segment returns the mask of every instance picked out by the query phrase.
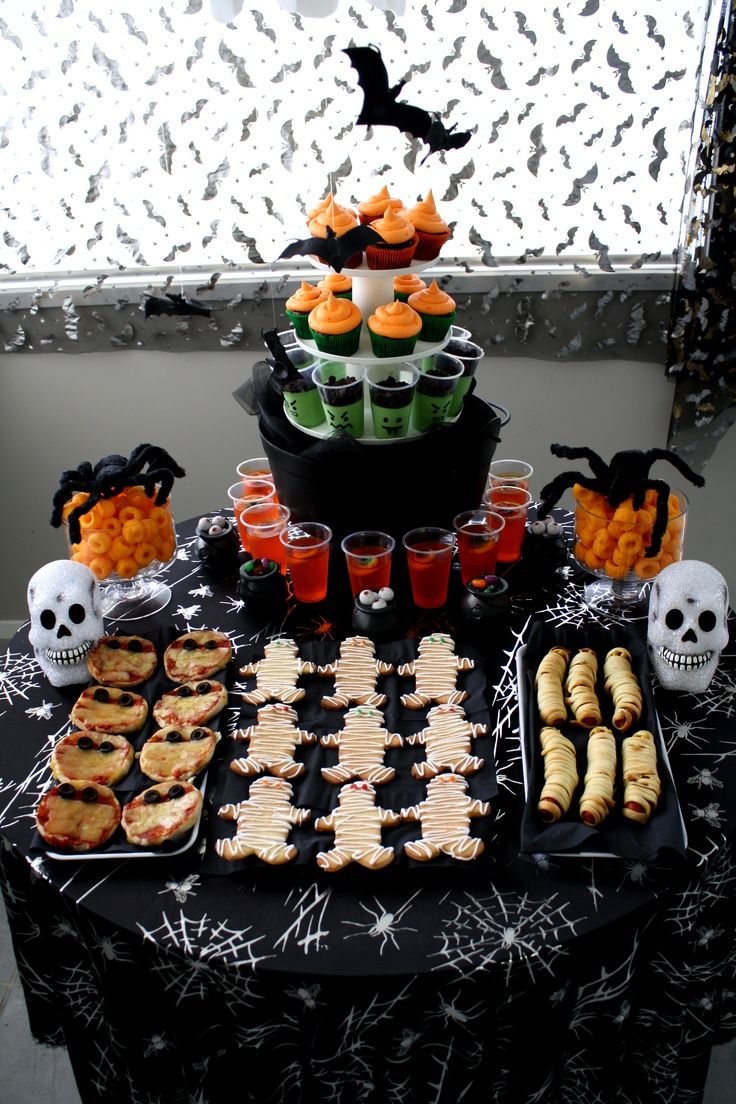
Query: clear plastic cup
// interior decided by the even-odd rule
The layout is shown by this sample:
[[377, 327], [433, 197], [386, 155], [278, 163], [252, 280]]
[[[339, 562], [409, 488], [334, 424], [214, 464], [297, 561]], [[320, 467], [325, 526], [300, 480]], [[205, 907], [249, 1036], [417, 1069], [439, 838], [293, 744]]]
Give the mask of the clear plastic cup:
[[463, 363], [456, 358], [440, 352], [433, 357], [425, 358], [416, 387], [412, 409], [412, 425], [420, 432], [439, 426], [447, 419], [453, 394], [464, 372]]
[[505, 525], [501, 533], [497, 557], [499, 561], [504, 563], [515, 562], [520, 559], [526, 524], [528, 508], [532, 500], [530, 492], [521, 486], [514, 484], [499, 484], [489, 488], [483, 500], [489, 509], [504, 517]]
[[333, 431], [341, 430], [354, 437], [360, 438], [364, 431], [364, 368], [352, 362], [348, 364], [330, 361], [322, 361], [313, 368], [313, 379], [319, 390], [328, 426]]
[[330, 545], [332, 531], [328, 526], [314, 522], [288, 523], [279, 534], [279, 539], [284, 551], [291, 578], [294, 595], [297, 600], [304, 603], [312, 603], [322, 601], [327, 595]]
[[273, 482], [273, 478], [270, 467], [270, 463], [266, 457], [256, 457], [247, 459], [239, 463], [236, 468], [236, 474], [241, 478], [253, 478], [266, 479]]
[[261, 558], [271, 560], [279, 564], [285, 573], [285, 550], [279, 538], [281, 532], [290, 520], [289, 508], [273, 502], [260, 502], [248, 507], [241, 512], [239, 527], [241, 526], [244, 534], [244, 546], [255, 559]]
[[246, 535], [241, 522], [241, 516], [244, 510], [250, 506], [260, 502], [273, 502], [277, 499], [273, 482], [263, 479], [245, 477], [229, 487], [227, 493], [231, 502], [243, 549], [247, 547]]
[[446, 605], [451, 565], [454, 546], [454, 535], [447, 530], [434, 527], [424, 527], [412, 530], [405, 534], [402, 540], [406, 553], [413, 599], [416, 606], [425, 609], [436, 609]]
[[365, 530], [350, 534], [343, 539], [341, 546], [345, 556], [353, 596], [357, 596], [362, 590], [371, 590], [376, 592], [382, 588], [390, 586], [390, 581], [392, 554], [395, 544], [394, 538], [388, 534], [380, 531]]
[[505, 519], [498, 513], [489, 509], [479, 508], [458, 514], [453, 521], [456, 534], [461, 577], [463, 584], [467, 584], [473, 578], [495, 573], [500, 539], [505, 525]]
[[528, 490], [534, 468], [527, 462], [511, 459], [493, 460], [489, 466], [488, 488], [497, 485], [516, 485]]
[[413, 399], [420, 373], [412, 363], [397, 364], [385, 363], [369, 365], [366, 373], [374, 433], [378, 439], [393, 439], [405, 437], [408, 432]]
[[451, 400], [448, 417], [453, 417], [459, 414], [465, 398], [475, 374], [478, 363], [485, 354], [485, 350], [478, 345], [466, 339], [453, 338], [443, 347], [443, 352], [460, 360], [463, 365], [463, 375], [457, 384]]

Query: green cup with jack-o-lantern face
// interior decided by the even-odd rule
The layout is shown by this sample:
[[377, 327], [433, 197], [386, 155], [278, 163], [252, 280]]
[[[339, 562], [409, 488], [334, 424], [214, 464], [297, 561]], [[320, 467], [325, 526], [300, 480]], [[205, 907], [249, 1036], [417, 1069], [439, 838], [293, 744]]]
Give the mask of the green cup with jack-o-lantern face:
[[423, 363], [419, 378], [417, 382], [412, 409], [412, 424], [416, 430], [422, 432], [441, 425], [447, 418], [456, 386], [463, 375], [464, 367], [461, 361], [450, 355], [440, 353], [431, 358], [432, 363]]
[[327, 426], [335, 433], [341, 431], [359, 439], [364, 433], [364, 370], [362, 366], [352, 363], [343, 363], [331, 361], [324, 361], [314, 367], [312, 377], [318, 388], [324, 409]]
[[366, 372], [374, 433], [378, 439], [394, 439], [406, 436], [409, 428], [410, 416], [415, 390], [419, 376], [419, 371], [412, 363], [392, 364], [379, 363], [370, 365]]

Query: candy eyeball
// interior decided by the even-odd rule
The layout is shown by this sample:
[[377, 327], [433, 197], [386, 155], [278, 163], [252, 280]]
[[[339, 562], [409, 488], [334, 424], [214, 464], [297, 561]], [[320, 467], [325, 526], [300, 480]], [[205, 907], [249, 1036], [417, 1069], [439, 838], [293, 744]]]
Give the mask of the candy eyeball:
[[213, 523], [209, 526], [208, 533], [209, 536], [216, 536], [220, 535], [224, 532], [224, 528], [218, 524]]
[[372, 602], [371, 607], [374, 610], [379, 610], [387, 608], [387, 603], [383, 598], [378, 597]]
[[547, 524], [547, 534], [552, 537], [558, 536], [561, 532], [561, 527], [557, 522], [553, 521], [549, 521]]
[[217, 515], [212, 518], [212, 525], [218, 526], [222, 529], [226, 528], [228, 523], [226, 518], [222, 515]]
[[360, 591], [359, 597], [359, 601], [364, 605], [370, 606], [377, 600], [378, 596], [374, 591], [367, 589]]
[[538, 536], [543, 534], [547, 531], [547, 527], [545, 522], [541, 520], [536, 520], [530, 524], [530, 529], [531, 533]]
[[394, 592], [391, 587], [381, 587], [378, 592], [378, 598], [385, 603], [392, 601], [395, 597]]
[[201, 517], [198, 522], [197, 527], [200, 530], [209, 530], [213, 519], [206, 517]]

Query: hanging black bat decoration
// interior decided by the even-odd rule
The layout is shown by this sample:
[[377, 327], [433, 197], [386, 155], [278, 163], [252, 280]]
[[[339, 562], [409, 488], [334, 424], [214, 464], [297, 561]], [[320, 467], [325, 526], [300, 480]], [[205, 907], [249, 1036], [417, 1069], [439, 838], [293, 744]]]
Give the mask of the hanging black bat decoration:
[[145, 299], [144, 312], [145, 318], [163, 315], [190, 316], [194, 315], [206, 317], [212, 317], [211, 309], [204, 302], [194, 299], [190, 299], [182, 295], [168, 292], [165, 298], [150, 295]]
[[300, 373], [288, 356], [275, 328], [261, 331], [261, 337], [272, 356], [268, 361], [272, 369], [273, 376], [279, 383], [283, 390], [284, 383], [301, 379]]
[[393, 86], [389, 85], [388, 76], [380, 51], [375, 46], [346, 48], [342, 51], [348, 55], [351, 65], [358, 71], [358, 83], [364, 94], [364, 102], [357, 120], [357, 125], [374, 126], [393, 126], [427, 143], [429, 149], [422, 162], [426, 161], [430, 154], [437, 151], [463, 148], [471, 138], [471, 132], [455, 132], [455, 126], [446, 129], [438, 114], [398, 101], [398, 97], [406, 82], [402, 81]]
[[339, 273], [350, 258], [357, 252], [362, 252], [367, 245], [379, 243], [383, 241], [379, 234], [368, 225], [359, 225], [338, 237], [331, 226], [326, 226], [326, 238], [314, 237], [293, 242], [282, 251], [278, 259], [288, 258], [297, 255], [313, 255], [325, 261], [334, 271]]

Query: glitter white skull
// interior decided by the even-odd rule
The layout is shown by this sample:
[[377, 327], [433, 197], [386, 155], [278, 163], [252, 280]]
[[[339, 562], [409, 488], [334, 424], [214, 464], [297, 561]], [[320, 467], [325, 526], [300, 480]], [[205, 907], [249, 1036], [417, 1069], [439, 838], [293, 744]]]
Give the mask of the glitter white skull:
[[87, 656], [104, 631], [99, 584], [93, 572], [83, 564], [68, 560], [57, 560], [47, 564], [36, 572], [29, 582], [27, 596], [31, 622], [29, 638], [40, 667], [53, 686], [64, 686], [87, 681], [89, 676], [86, 664]]
[[699, 693], [707, 689], [716, 671], [721, 654], [727, 642], [728, 589], [725, 579], [715, 568], [701, 561], [683, 560], [669, 565], [657, 576], [651, 591], [648, 625], [648, 647], [651, 663], [660, 682], [666, 689]]

